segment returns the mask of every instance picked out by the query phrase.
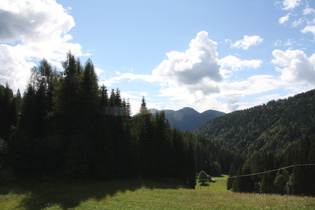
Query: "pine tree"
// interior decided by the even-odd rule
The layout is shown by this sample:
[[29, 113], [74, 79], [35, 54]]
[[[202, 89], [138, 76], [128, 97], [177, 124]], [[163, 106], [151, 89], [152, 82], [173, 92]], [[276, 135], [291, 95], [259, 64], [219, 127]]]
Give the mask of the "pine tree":
[[[99, 94], [98, 83], [94, 68], [92, 61], [88, 59], [84, 67], [82, 78], [79, 82], [78, 95], [78, 99], [77, 110], [75, 118], [77, 119], [76, 125], [77, 133], [73, 135], [70, 144], [68, 153], [68, 168], [68, 172], [71, 177], [82, 179], [91, 176], [90, 170], [91, 164], [91, 160], [95, 160], [91, 156], [95, 155], [92, 151], [93, 147], [95, 148], [98, 143], [98, 136], [95, 135], [96, 131], [97, 119], [99, 103]], [[79, 60], [77, 60], [77, 68], [81, 68]], [[79, 74], [82, 70], [78, 70]]]
[[10, 154], [10, 163], [18, 176], [25, 176], [38, 175], [39, 173], [38, 163], [39, 159], [38, 140], [37, 124], [36, 99], [36, 92], [33, 86], [29, 84], [27, 89], [24, 94], [24, 96], [20, 122], [17, 130], [12, 137], [9, 142]]
[[54, 114], [57, 118], [59, 128], [66, 141], [65, 143], [68, 144], [70, 141], [70, 136], [76, 134], [79, 130], [77, 123], [78, 122], [79, 101], [80, 84], [82, 77], [82, 67], [78, 59], [77, 61], [74, 56], [69, 52], [67, 55], [67, 59], [63, 62], [64, 74], [64, 78], [59, 82], [61, 82], [60, 86], [55, 95], [54, 100]]
[[166, 118], [165, 115], [164, 111], [160, 111], [162, 112], [157, 112], [154, 118], [153, 117], [152, 130], [152, 135], [150, 139], [151, 146], [152, 150], [150, 151], [151, 155], [152, 163], [150, 164], [151, 170], [154, 176], [162, 178], [167, 178], [170, 176], [171, 172], [170, 165], [172, 150], [171, 136], [171, 132], [170, 127]]
[[5, 87], [1, 85], [0, 86], [0, 138], [4, 138], [2, 139], [7, 142], [12, 132], [12, 130], [17, 124], [17, 108], [14, 100], [13, 93], [8, 84], [7, 83]]
[[69, 52], [67, 55], [66, 60], [62, 63], [64, 70], [64, 75], [58, 79], [58, 81], [53, 92], [53, 109], [50, 115], [51, 117], [51, 127], [54, 132], [51, 134], [51, 138], [57, 146], [54, 152], [59, 155], [55, 155], [54, 160], [55, 164], [58, 164], [59, 169], [64, 172], [68, 162], [67, 160], [69, 156], [68, 154], [70, 146], [74, 140], [73, 136], [78, 135], [81, 131], [82, 126], [80, 126], [81, 124], [79, 112], [81, 107], [80, 98], [81, 84], [83, 72], [83, 68], [80, 63], [79, 59], [77, 59]]
[[79, 120], [81, 121], [81, 125], [80, 129], [82, 132], [82, 129], [93, 130], [95, 127], [96, 118], [98, 113], [99, 101], [99, 91], [97, 77], [95, 73], [94, 66], [91, 60], [89, 59], [88, 59], [85, 65], [79, 95], [79, 100], [80, 104], [78, 104], [79, 108], [77, 115], [80, 115]]
[[144, 177], [149, 177], [153, 176], [152, 167], [151, 169], [152, 158], [152, 154], [151, 152], [153, 148], [152, 147], [151, 137], [152, 135], [151, 115], [148, 110], [146, 106], [146, 102], [144, 96], [142, 99], [141, 106], [139, 112], [139, 114], [135, 116], [133, 129], [133, 133], [136, 139], [137, 144], [138, 146], [139, 156], [138, 167], [139, 175], [143, 176]]

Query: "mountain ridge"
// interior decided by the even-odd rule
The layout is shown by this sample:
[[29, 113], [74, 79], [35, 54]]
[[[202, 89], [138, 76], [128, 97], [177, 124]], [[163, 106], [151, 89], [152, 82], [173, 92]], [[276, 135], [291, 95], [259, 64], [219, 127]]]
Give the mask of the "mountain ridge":
[[[225, 113], [219, 111], [213, 110], [207, 110], [201, 113], [190, 107], [184, 107], [184, 108], [174, 111], [176, 110], [165, 109], [164, 112], [166, 117], [173, 128], [177, 128], [182, 131], [193, 131], [200, 127], [202, 125], [209, 120], [213, 119], [220, 116], [225, 115]], [[153, 109], [149, 109], [149, 111], [153, 114], [160, 111], [161, 110]]]

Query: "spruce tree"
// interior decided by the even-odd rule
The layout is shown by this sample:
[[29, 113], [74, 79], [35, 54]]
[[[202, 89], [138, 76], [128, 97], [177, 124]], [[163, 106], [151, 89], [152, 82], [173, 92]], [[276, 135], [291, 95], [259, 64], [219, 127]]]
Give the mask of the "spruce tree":
[[141, 106], [139, 112], [139, 114], [135, 116], [134, 123], [133, 132], [136, 137], [138, 146], [139, 156], [138, 167], [139, 175], [146, 177], [150, 177], [153, 176], [152, 167], [151, 169], [152, 159], [152, 141], [151, 143], [152, 132], [151, 115], [148, 110], [146, 106], [146, 102], [144, 96], [142, 99]]
[[0, 138], [4, 138], [2, 139], [7, 142], [12, 132], [12, 130], [17, 124], [17, 108], [14, 99], [13, 92], [7, 83], [6, 86], [0, 85]]

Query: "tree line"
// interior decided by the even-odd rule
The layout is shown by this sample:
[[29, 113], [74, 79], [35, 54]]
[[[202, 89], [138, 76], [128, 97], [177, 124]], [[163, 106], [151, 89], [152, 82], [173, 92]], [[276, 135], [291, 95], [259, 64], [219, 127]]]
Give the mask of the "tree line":
[[92, 61], [88, 59], [84, 65], [69, 52], [62, 64], [64, 72], [57, 71], [44, 58], [37, 66], [32, 69], [32, 74], [23, 96], [18, 91], [15, 96], [9, 86], [0, 85], [0, 171], [3, 180], [13, 176], [22, 178], [29, 177], [59, 177], [82, 180], [93, 179], [102, 180], [106, 179], [139, 177], [146, 178], [157, 178], [177, 180], [189, 187], [194, 187], [196, 172], [195, 152], [196, 144], [194, 135], [190, 133], [184, 133], [170, 127], [163, 111], [152, 115], [147, 108], [145, 98], [142, 99], [141, 107], [137, 115], [131, 116], [129, 101], [122, 98], [119, 89], [108, 91], [104, 85], [99, 88], [98, 81]]

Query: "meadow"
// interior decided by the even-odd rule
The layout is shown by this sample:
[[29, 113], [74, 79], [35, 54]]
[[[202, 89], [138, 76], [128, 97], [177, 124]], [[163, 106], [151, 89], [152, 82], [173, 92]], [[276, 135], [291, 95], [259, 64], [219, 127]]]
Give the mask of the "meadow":
[[195, 189], [185, 189], [176, 183], [160, 181], [144, 180], [132, 180], [105, 182], [87, 182], [75, 183], [50, 181], [46, 182], [32, 181], [17, 181], [0, 185], [0, 209], [23, 209], [27, 210], [46, 209], [315, 209], [315, 197], [285, 196], [275, 195], [234, 193], [226, 190], [225, 185], [226, 181], [226, 177], [216, 177], [217, 182], [204, 186], [197, 184]]

